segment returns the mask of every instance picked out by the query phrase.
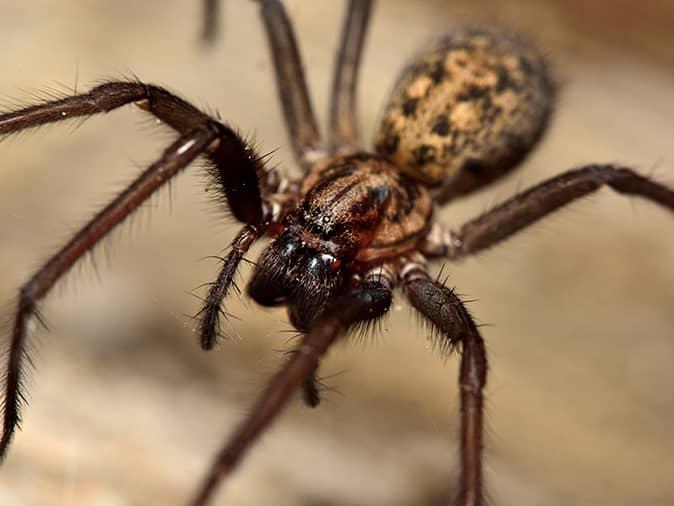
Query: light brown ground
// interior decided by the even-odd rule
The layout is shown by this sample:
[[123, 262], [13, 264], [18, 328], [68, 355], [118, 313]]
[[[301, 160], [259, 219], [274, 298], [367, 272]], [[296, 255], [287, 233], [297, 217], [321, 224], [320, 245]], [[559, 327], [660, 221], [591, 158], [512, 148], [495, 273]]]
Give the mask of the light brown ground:
[[[494, 505], [619, 505], [665, 506], [674, 504], [674, 264], [674, 224], [672, 216], [650, 205], [602, 192], [489, 253], [445, 269], [464, 297], [480, 299], [469, 306], [483, 326], [491, 361], [488, 395], [487, 482]], [[214, 277], [216, 263], [199, 258], [219, 253], [233, 236], [204, 194], [198, 170], [184, 175], [140, 214], [97, 251], [99, 281], [89, 263], [71, 275], [42, 308], [52, 330], [38, 332], [39, 353], [24, 424], [0, 473], [0, 505], [182, 505], [220, 444], [280, 362], [289, 326], [283, 311], [264, 311], [232, 298], [227, 309], [242, 319], [232, 322], [240, 338], [207, 355], [198, 351], [187, 315], [196, 313], [200, 303], [187, 292]], [[519, 172], [492, 189], [442, 211], [443, 218], [455, 225], [519, 189], [585, 161], [628, 162], [674, 185], [674, 6], [672, 2], [549, 1], [412, 2], [388, 0], [377, 6], [359, 95], [367, 138], [397, 71], [418, 44], [462, 19], [489, 19], [530, 32], [548, 50], [563, 86], [557, 117], [544, 143]], [[401, 298], [380, 336], [365, 345], [338, 346], [321, 369], [335, 388], [318, 411], [309, 411], [296, 402], [257, 446], [215, 503], [233, 505], [431, 505], [455, 478], [457, 420], [456, 359], [444, 362], [428, 348], [422, 329]], [[195, 41], [198, 25], [197, 2], [4, 1], [0, 2], [2, 37], [0, 97], [27, 97], [20, 89], [41, 90], [58, 82], [72, 87], [78, 69], [80, 90], [99, 79], [135, 72], [140, 78], [169, 86], [197, 104], [217, 108], [226, 120], [255, 136], [281, 166], [292, 166], [260, 26], [252, 2], [230, 1], [225, 14], [226, 35], [212, 51], [201, 51]], [[33, 268], [162, 149], [168, 139], [131, 107], [106, 117], [94, 118], [73, 133], [72, 125], [56, 126], [0, 144], [0, 300], [8, 302]], [[323, 119], [342, 2], [293, 1], [288, 2], [302, 43], [317, 108]]]

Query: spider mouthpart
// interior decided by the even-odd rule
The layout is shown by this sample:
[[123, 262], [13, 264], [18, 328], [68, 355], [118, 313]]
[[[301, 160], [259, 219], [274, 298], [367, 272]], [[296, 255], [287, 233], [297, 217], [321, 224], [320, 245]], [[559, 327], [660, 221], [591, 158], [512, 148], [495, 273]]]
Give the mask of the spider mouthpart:
[[333, 255], [310, 248], [291, 232], [286, 231], [266, 248], [259, 261], [248, 287], [248, 293], [256, 302], [264, 306], [273, 306], [281, 304], [288, 304], [291, 323], [300, 330], [307, 330], [311, 323], [334, 297], [343, 284], [344, 275], [339, 262]]

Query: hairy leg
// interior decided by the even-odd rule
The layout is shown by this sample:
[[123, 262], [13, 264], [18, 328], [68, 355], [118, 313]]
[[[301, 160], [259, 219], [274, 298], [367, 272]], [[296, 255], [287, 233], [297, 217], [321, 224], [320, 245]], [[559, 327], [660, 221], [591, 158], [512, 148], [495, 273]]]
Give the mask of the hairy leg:
[[245, 223], [258, 224], [264, 220], [264, 214], [260, 182], [265, 171], [262, 158], [237, 133], [161, 87], [136, 81], [110, 81], [95, 87], [89, 92], [33, 105], [25, 108], [0, 114], [0, 136], [7, 135], [27, 129], [76, 117], [84, 117], [113, 110], [127, 104], [132, 103], [149, 112], [181, 134], [185, 134], [196, 129], [208, 129], [216, 131], [218, 142], [207, 153], [211, 166], [210, 173], [218, 184], [234, 217]]
[[473, 254], [490, 247], [532, 224], [557, 209], [597, 190], [606, 185], [621, 194], [639, 196], [674, 212], [674, 191], [666, 186], [638, 174], [629, 168], [611, 165], [589, 165], [562, 174], [539, 184], [515, 196], [465, 224], [456, 232], [443, 229], [437, 225], [430, 233], [424, 247], [426, 254], [432, 256], [443, 256], [454, 259]]
[[260, 12], [263, 19], [275, 69], [277, 87], [285, 118], [286, 124], [295, 155], [300, 164], [306, 168], [319, 158], [324, 156], [317, 125], [310, 99], [295, 35], [286, 11], [281, 0], [257, 0], [260, 5]]
[[403, 280], [403, 288], [412, 305], [426, 318], [430, 321], [440, 334], [439, 338], [444, 340], [440, 347], [453, 347], [460, 344], [461, 360], [459, 379], [461, 399], [461, 471], [458, 494], [454, 503], [458, 506], [479, 506], [484, 504], [482, 478], [483, 390], [486, 384], [487, 368], [486, 350], [482, 339], [472, 318], [461, 301], [451, 289], [430, 279], [427, 273], [420, 268], [407, 270]]
[[316, 321], [292, 353], [283, 368], [273, 377], [264, 393], [260, 397], [250, 413], [235, 431], [217, 457], [200, 489], [192, 502], [193, 506], [203, 506], [211, 499], [218, 484], [231, 473], [253, 442], [271, 423], [278, 415], [301, 383], [314, 372], [320, 359], [332, 344], [351, 327], [360, 322], [381, 317], [388, 310], [391, 300], [391, 287], [389, 283], [367, 278], [363, 284], [335, 300]]
[[201, 319], [200, 340], [202, 349], [209, 350], [213, 348], [220, 333], [220, 318], [222, 314], [221, 305], [228, 293], [240, 262], [255, 240], [261, 236], [264, 230], [251, 225], [247, 225], [239, 231], [232, 243], [230, 252], [223, 260], [223, 264], [217, 280], [212, 284], [201, 311], [196, 316]]
[[307, 375], [301, 386], [302, 394], [302, 398], [305, 405], [311, 408], [315, 408], [320, 404], [321, 398], [319, 388], [318, 369], [317, 367]]
[[361, 58], [373, 1], [369, 0], [350, 0], [342, 31], [340, 46], [337, 55], [331, 95], [330, 114], [328, 126], [328, 141], [331, 148], [337, 151], [358, 149], [360, 143], [356, 107], [356, 88]]
[[218, 133], [211, 129], [197, 129], [183, 135], [168, 148], [164, 152], [161, 158], [140, 175], [131, 185], [102, 210], [61, 249], [55, 254], [21, 287], [14, 323], [8, 357], [3, 404], [3, 428], [0, 440], [0, 460], [3, 459], [14, 432], [20, 421], [20, 408], [25, 398], [22, 391], [23, 363], [26, 358], [26, 345], [29, 323], [36, 315], [36, 306], [38, 301], [44, 298], [57, 281], [85, 254], [89, 251], [111, 230], [125, 219], [162, 185], [168, 181], [191, 162], [218, 138]]

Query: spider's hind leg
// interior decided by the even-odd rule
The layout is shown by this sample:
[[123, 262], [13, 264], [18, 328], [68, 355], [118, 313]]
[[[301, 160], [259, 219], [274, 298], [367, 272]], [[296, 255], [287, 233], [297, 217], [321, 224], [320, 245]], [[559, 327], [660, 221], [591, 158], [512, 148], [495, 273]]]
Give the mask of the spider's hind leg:
[[349, 151], [358, 149], [360, 144], [359, 133], [356, 111], [356, 88], [361, 58], [373, 1], [369, 0], [350, 0], [343, 26], [341, 40], [336, 59], [331, 93], [330, 112], [328, 127], [328, 140], [333, 151]]
[[296, 38], [289, 18], [281, 0], [257, 0], [260, 6], [260, 10], [273, 60], [275, 71], [277, 88], [283, 111], [287, 128], [296, 158], [305, 169], [325, 155], [311, 102]]

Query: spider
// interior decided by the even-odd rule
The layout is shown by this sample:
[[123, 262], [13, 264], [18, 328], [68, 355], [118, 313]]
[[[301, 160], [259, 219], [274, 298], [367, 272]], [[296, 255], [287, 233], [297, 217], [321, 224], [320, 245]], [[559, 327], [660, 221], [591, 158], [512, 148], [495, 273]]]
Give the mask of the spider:
[[201, 310], [201, 346], [212, 349], [219, 333], [220, 307], [230, 289], [235, 271], [252, 244], [266, 234], [274, 239], [259, 258], [247, 291], [259, 305], [287, 305], [291, 322], [305, 336], [220, 453], [193, 502], [205, 505], [219, 483], [235, 466], [258, 435], [271, 422], [298, 387], [307, 405], [316, 406], [320, 400], [316, 377], [319, 361], [332, 344], [354, 327], [371, 323], [387, 314], [394, 287], [400, 287], [411, 303], [434, 327], [441, 348], [460, 350], [461, 433], [462, 463], [457, 505], [482, 504], [482, 396], [487, 370], [484, 343], [476, 325], [455, 292], [427, 275], [427, 260], [453, 260], [482, 251], [564, 205], [607, 185], [620, 193], [635, 194], [674, 210], [674, 192], [626, 167], [596, 164], [575, 169], [515, 196], [452, 232], [433, 219], [434, 209], [486, 185], [512, 171], [543, 135], [551, 114], [555, 88], [543, 57], [519, 37], [487, 28], [459, 28], [425, 50], [402, 72], [381, 120], [372, 153], [361, 148], [355, 116], [355, 93], [360, 57], [373, 2], [354, 0], [349, 3], [336, 65], [327, 142], [321, 141], [313, 114], [293, 32], [281, 1], [259, 1], [273, 56], [279, 92], [294, 152], [305, 175], [302, 179], [284, 178], [271, 168], [265, 158], [231, 128], [210, 117], [164, 89], [135, 81], [107, 82], [86, 93], [0, 115], [0, 135], [60, 120], [89, 115], [133, 103], [178, 131], [179, 137], [147, 170], [38, 270], [21, 289], [9, 350], [0, 455], [4, 456], [19, 419], [26, 330], [30, 319], [37, 317], [36, 304], [74, 263], [161, 186], [200, 155], [211, 161], [210, 173], [235, 218], [244, 223]]

